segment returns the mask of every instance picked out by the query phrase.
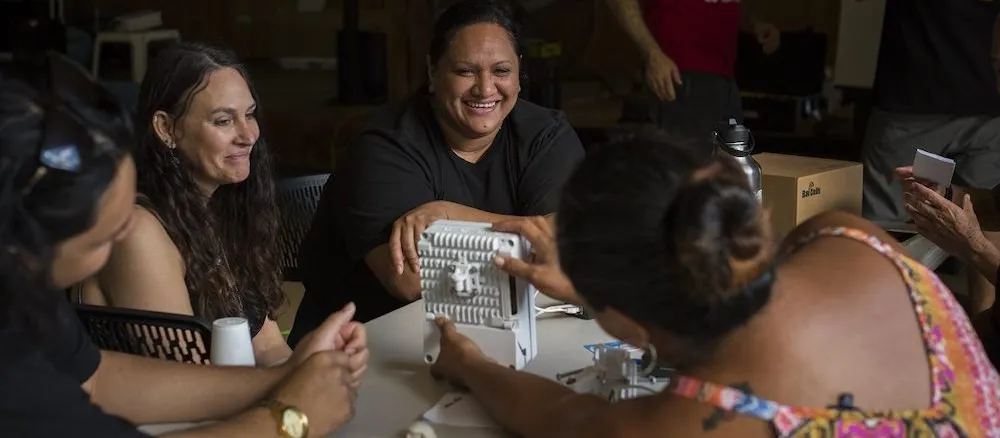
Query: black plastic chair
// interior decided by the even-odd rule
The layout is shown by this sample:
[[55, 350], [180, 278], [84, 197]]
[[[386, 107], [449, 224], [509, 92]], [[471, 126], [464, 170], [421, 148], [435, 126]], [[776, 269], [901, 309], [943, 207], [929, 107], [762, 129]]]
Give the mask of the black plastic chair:
[[76, 304], [76, 312], [93, 341], [100, 349], [172, 361], [197, 364], [209, 364], [211, 347], [211, 327], [200, 319], [190, 316], [148, 311]]
[[279, 242], [281, 253], [280, 259], [283, 275], [285, 281], [302, 281], [302, 276], [298, 264], [298, 253], [301, 242], [310, 228], [313, 216], [317, 208], [324, 187], [331, 174], [319, 174], [282, 180], [278, 182], [276, 196], [281, 218], [279, 233]]

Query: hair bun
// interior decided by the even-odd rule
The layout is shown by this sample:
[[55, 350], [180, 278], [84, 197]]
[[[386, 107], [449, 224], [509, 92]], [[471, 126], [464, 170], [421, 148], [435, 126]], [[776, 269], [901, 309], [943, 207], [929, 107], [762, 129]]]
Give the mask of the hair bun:
[[672, 204], [665, 226], [670, 250], [676, 253], [677, 266], [668, 267], [678, 286], [683, 288], [688, 307], [705, 315], [699, 327], [690, 327], [692, 332], [704, 331], [706, 335], [723, 333], [744, 322], [766, 302], [770, 294], [771, 277], [765, 274], [769, 273], [771, 245], [769, 233], [760, 218], [761, 208], [755, 196], [742, 181], [728, 180], [722, 176], [699, 179], [683, 186]]

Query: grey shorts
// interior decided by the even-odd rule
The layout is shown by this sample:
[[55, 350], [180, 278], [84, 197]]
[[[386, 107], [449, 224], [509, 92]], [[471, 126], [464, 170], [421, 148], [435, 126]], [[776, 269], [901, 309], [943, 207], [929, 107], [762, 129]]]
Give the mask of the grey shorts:
[[978, 188], [992, 188], [1000, 182], [1000, 117], [930, 115], [895, 113], [875, 109], [872, 113], [866, 130], [862, 155], [864, 180], [863, 189], [863, 214], [868, 220], [887, 222], [904, 222], [910, 219], [903, 207], [901, 185], [894, 177], [893, 172], [895, 168], [912, 164], [917, 148], [954, 159], [956, 167], [953, 183], [960, 186]]

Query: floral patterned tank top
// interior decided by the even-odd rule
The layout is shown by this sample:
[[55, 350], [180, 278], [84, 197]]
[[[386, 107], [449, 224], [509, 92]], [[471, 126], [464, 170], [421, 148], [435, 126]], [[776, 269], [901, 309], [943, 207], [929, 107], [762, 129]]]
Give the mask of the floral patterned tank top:
[[851, 228], [827, 228], [808, 235], [796, 243], [790, 252], [824, 235], [848, 238], [864, 243], [893, 261], [906, 283], [922, 332], [931, 371], [932, 387], [932, 404], [925, 409], [866, 412], [846, 405], [823, 408], [791, 406], [760, 398], [735, 388], [718, 385], [687, 377], [679, 377], [670, 386], [670, 391], [676, 395], [706, 403], [730, 412], [754, 417], [771, 423], [777, 437], [868, 437], [889, 438], [1000, 437], [1000, 377], [987, 358], [982, 345], [965, 313], [949, 290], [932, 271], [869, 234]]

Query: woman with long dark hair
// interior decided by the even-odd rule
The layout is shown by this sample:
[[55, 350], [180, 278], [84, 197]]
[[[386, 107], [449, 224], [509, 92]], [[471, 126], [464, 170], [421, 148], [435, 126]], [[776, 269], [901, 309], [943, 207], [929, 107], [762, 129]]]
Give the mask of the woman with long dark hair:
[[200, 316], [208, 320], [231, 316], [245, 316], [249, 321], [258, 365], [270, 365], [281, 362], [291, 353], [273, 318], [282, 297], [275, 231], [278, 225], [271, 161], [258, 119], [259, 100], [244, 66], [231, 51], [203, 44], [186, 42], [164, 49], [153, 62], [141, 86], [137, 120], [138, 142], [134, 154], [137, 168], [139, 196], [135, 233], [116, 245], [107, 267], [83, 289], [83, 300], [88, 303]]
[[363, 325], [350, 321], [354, 307], [341, 310], [305, 341], [285, 365], [270, 368], [218, 367], [186, 364], [100, 350], [91, 341], [62, 290], [94, 274], [105, 264], [113, 245], [128, 240], [140, 219], [134, 206], [136, 169], [127, 149], [133, 142], [129, 115], [112, 95], [92, 82], [81, 68], [62, 56], [52, 54], [42, 65], [28, 64], [0, 68], [0, 429], [3, 436], [47, 438], [74, 436], [111, 438], [146, 437], [135, 425], [153, 423], [222, 421], [166, 436], [177, 437], [274, 437], [279, 430], [292, 437], [323, 436], [350, 420], [355, 393], [367, 360]]

